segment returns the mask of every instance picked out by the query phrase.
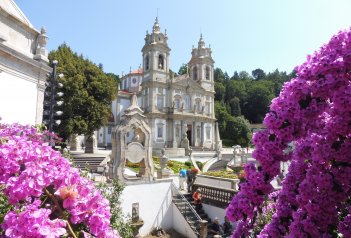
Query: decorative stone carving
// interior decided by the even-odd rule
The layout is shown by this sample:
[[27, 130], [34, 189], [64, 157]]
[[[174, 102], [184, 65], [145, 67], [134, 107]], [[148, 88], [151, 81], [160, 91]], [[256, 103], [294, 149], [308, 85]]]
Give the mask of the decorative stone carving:
[[[129, 182], [141, 180], [147, 181], [151, 181], [153, 177], [153, 173], [154, 169], [152, 157], [151, 136], [151, 130], [146, 121], [142, 111], [137, 104], [137, 99], [135, 93], [132, 97], [130, 107], [125, 110], [125, 113], [120, 123], [112, 133], [112, 151], [111, 158], [113, 166], [113, 177], [118, 179], [127, 183]], [[140, 164], [140, 171], [137, 177], [131, 177], [124, 174], [124, 166], [127, 161]], [[131, 142], [127, 143], [127, 139], [126, 134], [131, 131], [134, 131], [134, 136]]]
[[48, 53], [46, 47], [48, 37], [46, 35], [46, 30], [43, 26], [41, 29], [41, 31], [37, 38], [37, 44], [36, 53], [34, 57], [34, 59], [38, 60], [42, 60], [43, 61], [48, 62]]

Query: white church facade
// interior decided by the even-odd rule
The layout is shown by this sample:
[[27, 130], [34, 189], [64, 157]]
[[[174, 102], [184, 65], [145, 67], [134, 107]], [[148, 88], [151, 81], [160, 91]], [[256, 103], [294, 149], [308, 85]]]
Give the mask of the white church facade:
[[[138, 106], [143, 110], [143, 114], [146, 118], [151, 129], [152, 139], [152, 148], [156, 149], [165, 148], [179, 148], [184, 147], [181, 142], [186, 138], [190, 147], [203, 149], [216, 150], [220, 140], [214, 110], [214, 79], [213, 75], [214, 67], [214, 61], [211, 55], [211, 48], [205, 46], [205, 42], [201, 36], [197, 47], [192, 49], [191, 58], [187, 65], [188, 69], [188, 73], [177, 76], [170, 72], [170, 49], [166, 32], [161, 33], [157, 17], [151, 33], [147, 33], [145, 37], [145, 43], [142, 49], [142, 67], [129, 73], [121, 78], [121, 83], [116, 98], [112, 104], [112, 111], [113, 117], [107, 126], [99, 130], [98, 135], [98, 145], [104, 147], [109, 147], [111, 144], [111, 131], [123, 120], [124, 110], [130, 106], [131, 102], [131, 98], [133, 94], [137, 95]], [[127, 135], [131, 140], [134, 136], [132, 133]]]

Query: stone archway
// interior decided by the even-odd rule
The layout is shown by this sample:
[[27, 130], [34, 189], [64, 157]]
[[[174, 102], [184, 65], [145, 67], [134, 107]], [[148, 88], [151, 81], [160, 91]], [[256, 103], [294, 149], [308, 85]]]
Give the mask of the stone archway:
[[[154, 175], [154, 167], [152, 158], [151, 137], [151, 129], [147, 124], [142, 110], [138, 107], [135, 93], [132, 97], [132, 102], [130, 107], [125, 110], [125, 113], [121, 122], [112, 133], [112, 152], [111, 156], [112, 164], [112, 177], [118, 179], [127, 183], [139, 180], [149, 181], [153, 179]], [[135, 177], [131, 177], [124, 174], [125, 166], [128, 161], [140, 164], [139, 172], [139, 176]]]

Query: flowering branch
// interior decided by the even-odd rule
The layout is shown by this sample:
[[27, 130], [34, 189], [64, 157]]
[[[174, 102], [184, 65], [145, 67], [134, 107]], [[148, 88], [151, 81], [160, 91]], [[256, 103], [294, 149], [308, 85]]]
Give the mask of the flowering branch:
[[284, 85], [279, 97], [272, 100], [270, 111], [266, 116], [263, 123], [267, 126], [267, 130], [256, 133], [253, 138], [256, 149], [252, 156], [261, 164], [257, 170], [254, 165], [246, 165], [245, 170], [247, 181], [240, 186], [240, 191], [233, 199], [227, 210], [227, 216], [233, 221], [239, 221], [238, 226], [232, 237], [247, 236], [252, 230], [255, 219], [263, 204], [265, 196], [273, 191], [271, 182], [280, 172], [280, 162], [290, 162], [289, 170], [279, 193], [275, 211], [270, 222], [265, 227], [257, 237], [330, 237], [337, 233], [341, 233], [345, 237], [351, 237], [351, 208], [343, 209], [351, 195], [351, 129], [350, 125], [351, 117], [351, 30], [340, 32], [336, 35], [314, 55], [307, 56], [307, 61], [300, 66], [295, 68], [298, 76]]

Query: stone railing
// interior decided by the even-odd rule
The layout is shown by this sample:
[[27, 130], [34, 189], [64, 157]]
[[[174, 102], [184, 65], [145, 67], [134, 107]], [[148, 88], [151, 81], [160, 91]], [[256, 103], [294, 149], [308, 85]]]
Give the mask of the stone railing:
[[195, 183], [193, 186], [193, 191], [194, 191], [199, 188], [201, 192], [203, 199], [203, 203], [225, 209], [229, 204], [233, 197], [237, 192], [237, 191], [233, 189], [229, 189], [211, 186], [205, 184]]
[[210, 186], [215, 187], [228, 189], [232, 189], [236, 191], [239, 189], [239, 185], [240, 181], [239, 179], [227, 178], [217, 177], [206, 175], [197, 175], [196, 179], [196, 183], [209, 185]]
[[207, 236], [207, 222], [206, 220], [202, 220], [201, 218], [198, 214], [193, 207], [184, 196], [182, 193], [181, 194], [172, 182], [171, 188], [173, 199], [173, 201], [178, 208], [180, 212], [188, 222], [191, 221], [193, 222], [189, 223], [190, 226], [198, 237], [202, 238], [206, 238]]

